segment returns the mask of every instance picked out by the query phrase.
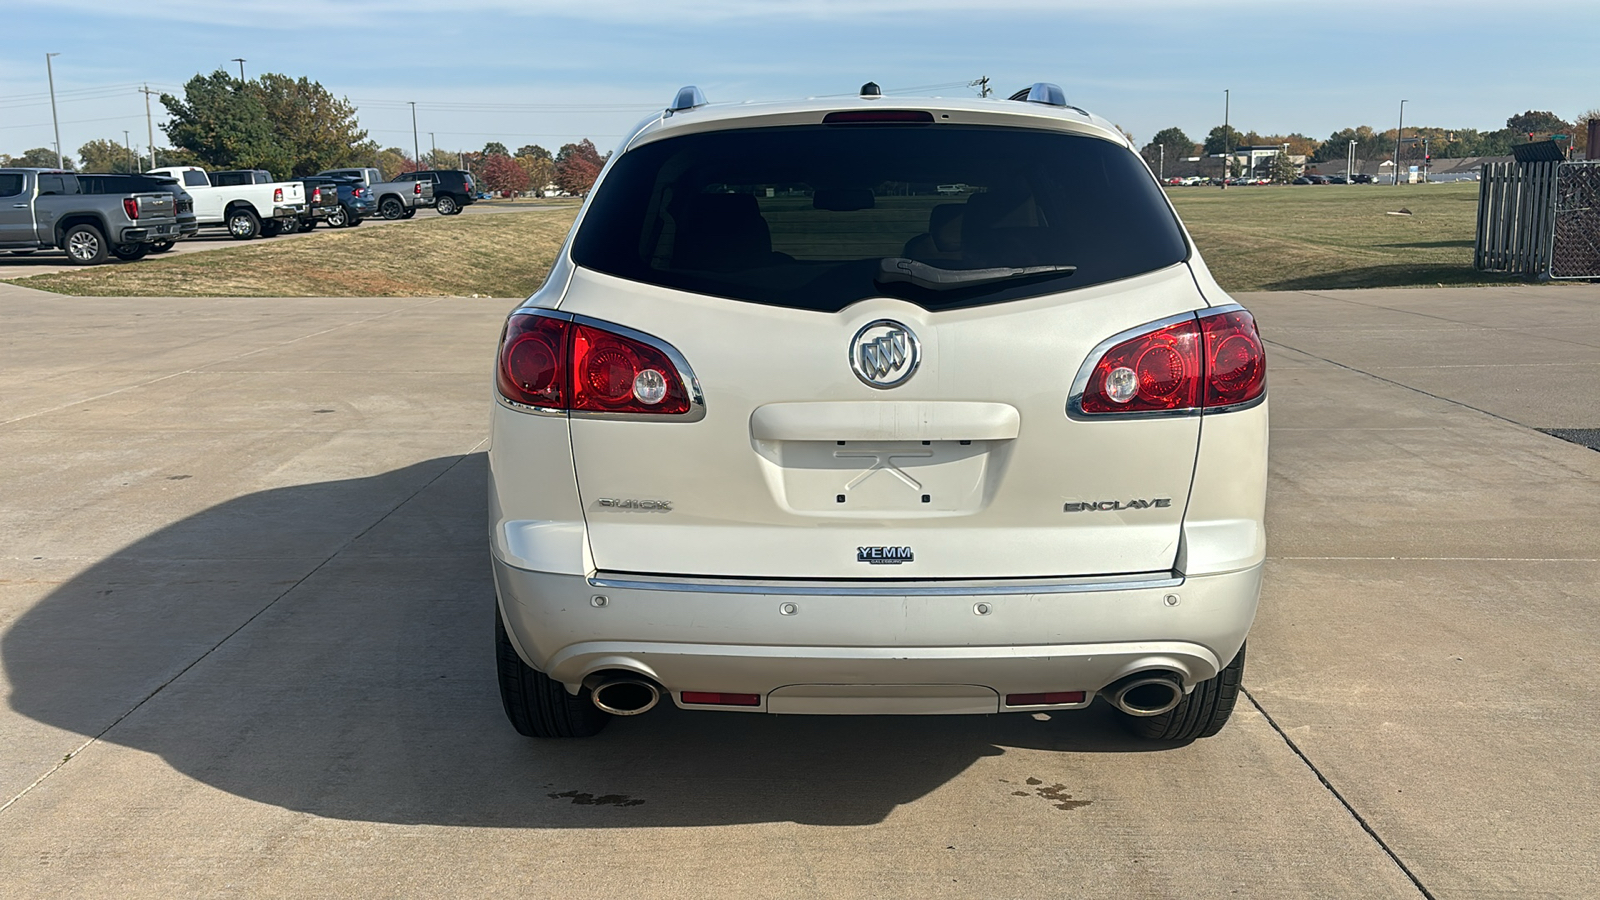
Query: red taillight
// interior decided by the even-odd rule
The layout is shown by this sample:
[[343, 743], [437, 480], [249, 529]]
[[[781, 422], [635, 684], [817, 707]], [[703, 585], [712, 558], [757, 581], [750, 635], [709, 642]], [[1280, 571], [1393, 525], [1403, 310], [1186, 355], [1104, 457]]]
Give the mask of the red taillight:
[[760, 694], [685, 691], [680, 694], [682, 702], [686, 704], [736, 706], [759, 706], [761, 701]]
[[122, 200], [123, 207], [128, 218], [136, 220], [139, 218], [139, 207], [136, 199], [129, 197]]
[[318, 203], [321, 201], [321, 191], [320, 187], [313, 187], [311, 198], [311, 202]]
[[1082, 703], [1087, 695], [1082, 691], [1071, 691], [1067, 692], [1055, 692], [1012, 694], [1006, 695], [1006, 706], [1017, 706], [1052, 705]]
[[274, 202], [282, 202], [284, 196], [282, 188], [276, 188], [274, 192]]
[[422, 185], [420, 181], [414, 183], [414, 194], [419, 195], [422, 193]]
[[1240, 310], [1199, 319], [1204, 338], [1207, 371], [1204, 405], [1208, 407], [1226, 406], [1255, 400], [1265, 390], [1265, 353], [1253, 317], [1246, 311]]
[[1079, 412], [1089, 415], [1186, 411], [1235, 405], [1257, 399], [1265, 389], [1265, 353], [1250, 313], [1237, 310], [1224, 313], [1197, 316], [1135, 336], [1113, 346], [1093, 365], [1079, 401]]
[[1190, 319], [1134, 337], [1109, 349], [1094, 366], [1082, 397], [1082, 411], [1089, 414], [1182, 410], [1198, 406], [1201, 394], [1200, 332], [1196, 321]]
[[690, 412], [692, 404], [679, 369], [661, 349], [590, 324], [580, 324], [545, 316], [517, 315], [510, 318], [501, 347], [498, 374], [499, 392], [511, 401], [544, 408], [609, 413], [676, 415]]

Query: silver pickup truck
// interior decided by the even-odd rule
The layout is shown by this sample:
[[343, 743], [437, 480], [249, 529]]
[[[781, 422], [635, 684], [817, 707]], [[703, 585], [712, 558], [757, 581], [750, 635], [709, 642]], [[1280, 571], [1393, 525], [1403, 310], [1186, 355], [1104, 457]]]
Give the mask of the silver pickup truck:
[[112, 194], [84, 194], [74, 173], [50, 169], [26, 168], [0, 168], [0, 250], [26, 253], [42, 249], [62, 249], [71, 264], [90, 265], [102, 262], [110, 255], [131, 260], [145, 256], [156, 242], [172, 240], [180, 235], [173, 194], [163, 191]]
[[378, 205], [378, 214], [386, 219], [412, 218], [419, 207], [433, 207], [435, 201], [433, 184], [429, 182], [415, 181], [384, 182], [380, 169], [369, 167], [354, 167], [326, 170], [318, 173], [319, 176], [354, 178], [370, 189]]

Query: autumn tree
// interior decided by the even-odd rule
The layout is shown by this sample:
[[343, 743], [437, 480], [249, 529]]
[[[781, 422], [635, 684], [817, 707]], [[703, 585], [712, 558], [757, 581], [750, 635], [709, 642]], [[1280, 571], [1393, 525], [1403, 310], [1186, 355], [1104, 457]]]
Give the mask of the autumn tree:
[[491, 191], [520, 193], [528, 187], [528, 173], [514, 160], [506, 154], [493, 154], [487, 156], [478, 177], [482, 184]]
[[577, 196], [585, 196], [593, 185], [605, 163], [607, 157], [602, 157], [592, 142], [586, 138], [577, 143], [563, 145], [555, 155], [553, 181], [562, 191]]
[[390, 147], [379, 151], [375, 154], [375, 158], [370, 164], [380, 169], [386, 180], [391, 179], [403, 173], [417, 171], [419, 167], [417, 163], [404, 153], [400, 148]]
[[131, 150], [126, 145], [107, 139], [96, 139], [88, 142], [79, 148], [78, 153], [83, 165], [83, 171], [97, 173], [108, 173], [125, 174], [139, 171], [139, 165]]
[[517, 150], [514, 159], [528, 174], [530, 188], [536, 191], [543, 191], [546, 186], [552, 183], [555, 167], [553, 156], [548, 150], [538, 145], [525, 145]]

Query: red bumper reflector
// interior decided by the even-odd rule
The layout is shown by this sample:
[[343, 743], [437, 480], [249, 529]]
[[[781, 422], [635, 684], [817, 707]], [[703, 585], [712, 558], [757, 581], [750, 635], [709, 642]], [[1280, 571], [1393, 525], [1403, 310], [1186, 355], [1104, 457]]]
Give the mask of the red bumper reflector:
[[685, 691], [680, 694], [682, 702], [686, 704], [734, 706], [759, 706], [761, 702], [761, 696], [757, 694], [706, 692]]
[[1006, 706], [1021, 706], [1071, 704], [1082, 703], [1085, 698], [1085, 691], [1069, 691], [1063, 692], [1008, 694], [1006, 698]]

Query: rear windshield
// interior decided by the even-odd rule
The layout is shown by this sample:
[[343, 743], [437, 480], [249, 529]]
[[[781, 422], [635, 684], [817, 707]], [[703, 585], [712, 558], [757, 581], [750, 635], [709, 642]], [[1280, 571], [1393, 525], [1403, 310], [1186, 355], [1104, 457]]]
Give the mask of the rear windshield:
[[[900, 297], [930, 309], [960, 308], [1085, 287], [1164, 268], [1188, 257], [1182, 233], [1157, 185], [1134, 154], [1105, 140], [1063, 133], [978, 127], [845, 125], [731, 130], [664, 139], [626, 152], [599, 186], [572, 246], [576, 264], [630, 280], [744, 301], [830, 312], [875, 295]], [[913, 272], [915, 277], [885, 275], [886, 269]]]

